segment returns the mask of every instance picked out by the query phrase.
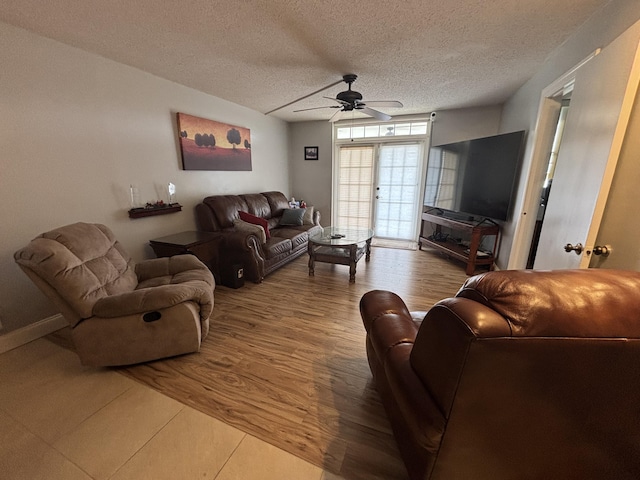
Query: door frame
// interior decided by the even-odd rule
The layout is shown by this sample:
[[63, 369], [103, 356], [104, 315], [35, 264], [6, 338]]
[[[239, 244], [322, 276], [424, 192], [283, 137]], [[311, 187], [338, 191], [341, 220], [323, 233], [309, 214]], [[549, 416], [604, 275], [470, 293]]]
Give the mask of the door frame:
[[432, 118], [421, 115], [408, 115], [395, 118], [388, 122], [383, 122], [366, 119], [361, 119], [354, 124], [358, 125], [375, 124], [382, 125], [386, 123], [391, 124], [399, 124], [415, 122], [426, 123], [426, 133], [417, 135], [401, 135], [389, 137], [385, 136], [343, 139], [337, 140], [336, 135], [336, 127], [355, 122], [351, 121], [337, 122], [332, 129], [332, 170], [331, 217], [333, 222], [337, 219], [338, 207], [335, 198], [338, 182], [340, 147], [349, 145], [360, 146], [374, 146], [373, 171], [373, 186], [371, 202], [372, 202], [371, 221], [375, 219], [376, 202], [374, 202], [375, 192], [375, 186], [378, 180], [378, 153], [381, 145], [416, 143], [421, 144], [420, 164], [418, 174], [421, 180], [418, 184], [419, 191], [416, 201], [416, 228], [414, 232], [414, 241], [417, 241], [420, 233], [420, 224], [422, 213], [422, 200], [424, 196], [425, 180], [428, 159], [428, 155], [431, 144]]
[[[383, 147], [388, 146], [417, 145], [420, 149], [419, 162], [416, 173], [418, 180], [417, 185], [416, 196], [414, 200], [415, 218], [413, 235], [410, 241], [417, 241], [419, 234], [419, 222], [422, 212], [422, 199], [424, 195], [424, 180], [426, 172], [426, 151], [428, 151], [427, 142], [422, 138], [405, 138], [403, 140], [393, 141], [386, 139], [383, 141], [369, 141], [357, 143], [341, 143], [336, 145], [336, 151], [332, 177], [333, 187], [333, 192], [338, 192], [338, 178], [340, 155], [341, 148], [353, 146], [360, 147], [370, 147], [373, 149], [372, 176], [371, 184], [372, 188], [369, 202], [371, 207], [370, 214], [370, 228], [376, 230], [376, 225], [379, 203], [376, 199], [379, 190], [380, 174], [380, 153]], [[338, 218], [338, 203], [335, 198], [332, 198], [332, 219]]]
[[525, 189], [521, 211], [515, 225], [512, 246], [506, 269], [525, 269], [534, 232], [539, 203], [540, 192], [543, 185], [561, 105], [561, 97], [573, 87], [578, 70], [601, 52], [600, 47], [575, 66], [566, 72], [545, 88], [541, 93], [535, 129], [535, 135], [524, 185]]

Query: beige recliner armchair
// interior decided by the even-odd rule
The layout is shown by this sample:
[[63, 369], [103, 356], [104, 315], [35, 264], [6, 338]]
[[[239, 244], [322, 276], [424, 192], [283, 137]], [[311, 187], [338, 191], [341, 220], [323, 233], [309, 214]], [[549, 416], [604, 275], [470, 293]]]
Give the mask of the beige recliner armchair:
[[106, 226], [97, 224], [75, 223], [40, 235], [14, 255], [15, 260], [32, 281], [54, 302], [70, 325], [74, 345], [82, 363], [86, 365], [103, 366], [128, 365], [198, 351], [209, 330], [209, 320], [213, 307], [214, 279], [207, 267], [194, 256], [185, 255], [147, 260], [136, 264]]

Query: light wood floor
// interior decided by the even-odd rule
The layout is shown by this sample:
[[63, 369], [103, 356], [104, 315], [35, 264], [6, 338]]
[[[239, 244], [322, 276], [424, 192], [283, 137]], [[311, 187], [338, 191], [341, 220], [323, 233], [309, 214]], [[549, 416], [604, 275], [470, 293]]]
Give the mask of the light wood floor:
[[382, 406], [372, 384], [364, 344], [365, 334], [359, 314], [359, 300], [364, 293], [373, 289], [386, 289], [398, 293], [412, 310], [426, 310], [436, 301], [454, 294], [467, 277], [462, 263], [446, 259], [432, 250], [417, 251], [374, 248], [369, 264], [362, 260], [357, 264], [356, 284], [348, 284], [348, 267], [317, 263], [314, 277], [308, 277], [307, 255], [269, 275], [262, 284], [247, 283], [243, 288], [235, 290], [220, 286], [215, 293], [215, 307], [209, 335], [203, 342], [200, 353], [119, 369], [123, 373], [163, 393], [346, 479], [405, 479], [406, 474]]

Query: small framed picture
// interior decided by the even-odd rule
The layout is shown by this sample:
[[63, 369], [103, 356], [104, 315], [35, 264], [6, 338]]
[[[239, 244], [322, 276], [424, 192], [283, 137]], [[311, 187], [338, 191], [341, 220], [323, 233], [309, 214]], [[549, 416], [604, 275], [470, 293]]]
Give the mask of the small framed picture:
[[304, 156], [305, 160], [318, 160], [318, 147], [316, 146], [305, 146], [304, 149]]

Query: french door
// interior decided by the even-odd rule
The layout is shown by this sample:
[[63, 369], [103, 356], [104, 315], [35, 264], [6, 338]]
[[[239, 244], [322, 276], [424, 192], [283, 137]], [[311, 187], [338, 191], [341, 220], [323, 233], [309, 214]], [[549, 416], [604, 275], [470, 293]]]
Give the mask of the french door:
[[342, 227], [373, 228], [377, 238], [404, 240], [415, 240], [418, 221], [418, 205], [420, 196], [423, 149], [422, 142], [362, 145], [347, 145], [339, 147], [335, 203], [335, 223]]

